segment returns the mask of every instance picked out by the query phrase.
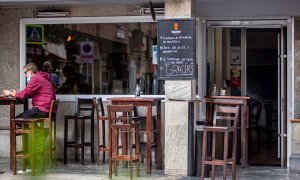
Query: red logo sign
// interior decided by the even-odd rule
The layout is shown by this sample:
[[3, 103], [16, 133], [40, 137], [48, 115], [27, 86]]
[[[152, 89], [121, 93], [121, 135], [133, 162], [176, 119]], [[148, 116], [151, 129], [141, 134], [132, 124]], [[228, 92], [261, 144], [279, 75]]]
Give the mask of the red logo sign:
[[179, 26], [179, 24], [178, 23], [174, 23], [173, 26], [175, 31], [177, 31]]

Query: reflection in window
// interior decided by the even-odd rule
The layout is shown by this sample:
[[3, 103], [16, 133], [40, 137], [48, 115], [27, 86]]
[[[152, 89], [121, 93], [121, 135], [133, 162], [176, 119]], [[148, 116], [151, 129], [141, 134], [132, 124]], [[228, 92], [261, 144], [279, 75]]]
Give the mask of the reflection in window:
[[45, 62], [51, 62], [51, 68], [46, 68], [49, 73], [56, 74], [59, 78], [60, 84], [55, 86], [57, 94], [134, 94], [136, 83], [140, 85], [143, 94], [163, 94], [163, 85], [164, 81], [158, 80], [156, 58], [153, 59], [153, 49], [156, 49], [156, 23], [127, 23], [117, 24], [63, 24], [47, 25], [27, 25], [26, 56], [26, 63], [33, 62], [37, 64], [42, 69]]

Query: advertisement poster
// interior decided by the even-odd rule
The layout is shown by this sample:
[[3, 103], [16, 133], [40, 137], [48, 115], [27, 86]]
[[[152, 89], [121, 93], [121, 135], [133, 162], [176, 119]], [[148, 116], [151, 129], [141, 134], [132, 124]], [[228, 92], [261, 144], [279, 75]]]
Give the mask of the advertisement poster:
[[236, 96], [240, 96], [241, 94], [241, 70], [239, 66], [235, 67], [232, 67], [231, 72], [231, 95]]
[[241, 86], [241, 70], [239, 68], [235, 67], [233, 69], [232, 67], [231, 74], [231, 86], [236, 88], [240, 88]]
[[230, 55], [231, 61], [231, 65], [240, 65], [241, 63], [240, 53], [240, 49], [238, 48], [234, 48], [236, 49], [231, 49]]

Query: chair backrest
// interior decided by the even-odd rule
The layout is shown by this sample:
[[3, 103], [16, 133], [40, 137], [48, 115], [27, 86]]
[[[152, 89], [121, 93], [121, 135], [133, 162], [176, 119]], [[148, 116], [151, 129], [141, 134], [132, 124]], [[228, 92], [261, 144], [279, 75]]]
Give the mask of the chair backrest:
[[252, 102], [249, 106], [249, 122], [257, 122], [259, 121], [262, 109], [262, 107], [261, 103], [257, 102], [253, 103]]
[[116, 123], [118, 121], [122, 121], [123, 123], [130, 124], [131, 126], [132, 122], [133, 106], [129, 105], [109, 105], [107, 106], [108, 110], [108, 116], [110, 120], [110, 123]]
[[94, 100], [94, 105], [96, 109], [96, 113], [97, 117], [104, 116], [105, 116], [105, 113], [103, 103], [102, 98], [98, 98], [96, 102], [96, 100]]
[[213, 126], [217, 126], [219, 123], [218, 123], [219, 121], [221, 125], [218, 126], [224, 126], [224, 123], [221, 123], [223, 122], [221, 121], [226, 122], [227, 126], [233, 127], [237, 127], [237, 123], [239, 115], [239, 105], [227, 105], [229, 106], [222, 104], [214, 104], [214, 109], [213, 122]]
[[59, 99], [55, 100], [51, 100], [50, 108], [49, 113], [49, 117], [47, 118], [51, 119], [56, 117], [56, 113], [58, 109], [59, 103]]
[[133, 109], [133, 117], [140, 117], [138, 115], [138, 111], [136, 106], [134, 106]]
[[95, 96], [93, 99], [85, 98], [80, 98], [76, 97], [75, 103], [76, 109], [76, 115], [91, 115], [93, 119], [94, 117], [95, 105], [94, 101], [96, 100]]

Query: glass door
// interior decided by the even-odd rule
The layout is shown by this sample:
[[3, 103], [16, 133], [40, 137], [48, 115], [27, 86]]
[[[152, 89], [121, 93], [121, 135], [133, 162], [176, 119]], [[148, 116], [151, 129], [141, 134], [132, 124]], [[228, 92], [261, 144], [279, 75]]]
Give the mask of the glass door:
[[281, 160], [281, 165], [286, 167], [287, 166], [286, 162], [287, 162], [287, 122], [287, 107], [287, 94], [286, 90], [287, 84], [287, 71], [286, 73], [287, 65], [287, 56], [286, 52], [287, 52], [286, 32], [287, 32], [286, 28], [281, 28], [280, 33], [278, 33], [278, 64], [279, 62], [278, 71], [278, 79], [280, 79], [280, 81], [278, 81], [278, 98], [280, 99], [281, 103], [278, 104], [278, 152], [278, 156]]

